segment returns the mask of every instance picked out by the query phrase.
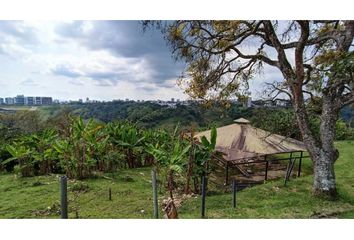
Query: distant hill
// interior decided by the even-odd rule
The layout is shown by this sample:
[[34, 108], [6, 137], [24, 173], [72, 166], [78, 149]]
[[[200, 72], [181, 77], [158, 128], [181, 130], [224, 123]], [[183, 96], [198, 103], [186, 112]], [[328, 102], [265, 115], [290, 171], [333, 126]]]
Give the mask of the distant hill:
[[217, 105], [207, 108], [203, 105], [195, 103], [187, 106], [183, 105], [178, 105], [174, 108], [153, 103], [147, 102], [143, 103], [132, 102], [115, 102], [97, 103], [81, 104], [59, 105], [48, 106], [39, 108], [44, 117], [53, 117], [62, 111], [66, 110], [79, 115], [86, 119], [93, 118], [107, 123], [116, 120], [128, 120], [136, 123], [143, 127], [150, 128], [160, 128], [173, 129], [178, 122], [182, 126], [194, 126], [196, 129], [207, 128], [213, 125], [219, 126], [232, 123], [233, 119], [243, 116], [246, 117], [250, 115], [250, 111], [234, 104], [228, 109]]
[[[61, 105], [42, 106], [34, 108], [27, 107], [13, 108], [4, 107], [0, 108], [0, 113], [11, 113], [20, 110], [37, 110], [40, 112], [42, 119], [47, 119], [56, 116], [64, 111], [68, 111], [81, 116], [85, 119], [93, 118], [106, 123], [117, 120], [128, 120], [146, 128], [163, 128], [171, 130], [179, 123], [183, 127], [193, 127], [197, 130], [202, 130], [210, 128], [210, 126], [221, 126], [232, 123], [233, 120], [241, 117], [251, 119], [255, 116], [255, 109], [249, 107], [248, 109], [234, 103], [228, 108], [216, 104], [208, 108], [201, 104], [197, 103], [192, 103], [189, 105], [178, 105], [174, 108], [167, 106], [162, 106], [156, 103], [146, 102], [136, 102], [130, 101], [126, 102], [119, 101], [115, 102], [85, 103], [76, 103]], [[354, 128], [354, 107], [347, 106], [341, 112], [341, 118]], [[274, 112], [277, 109], [271, 108], [270, 111]]]

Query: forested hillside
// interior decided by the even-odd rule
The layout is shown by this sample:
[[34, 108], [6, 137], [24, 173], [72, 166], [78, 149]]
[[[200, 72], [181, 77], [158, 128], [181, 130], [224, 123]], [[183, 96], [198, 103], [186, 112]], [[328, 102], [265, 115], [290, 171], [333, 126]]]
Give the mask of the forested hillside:
[[[79, 103], [64, 105], [56, 105], [40, 107], [35, 111], [12, 110], [0, 112], [1, 126], [17, 126], [12, 131], [18, 131], [23, 128], [26, 134], [30, 129], [37, 132], [41, 125], [50, 126], [54, 126], [69, 114], [78, 115], [87, 120], [92, 118], [99, 122], [106, 123], [118, 120], [127, 120], [143, 128], [164, 129], [171, 132], [178, 123], [183, 131], [193, 129], [197, 131], [208, 129], [212, 126], [217, 127], [233, 123], [233, 120], [241, 117], [249, 119], [255, 126], [272, 132], [301, 140], [300, 132], [295, 120], [295, 116], [291, 108], [271, 107], [259, 107], [245, 108], [234, 103], [227, 108], [225, 106], [216, 104], [207, 107], [202, 104], [194, 103], [190, 105], [178, 105], [174, 108], [159, 105], [155, 103], [143, 102], [115, 102], [107, 102], [84, 104]], [[337, 123], [337, 140], [350, 139], [354, 137], [354, 111], [352, 107], [348, 106], [341, 111], [341, 118]], [[316, 108], [311, 115], [311, 124], [314, 131], [318, 132], [320, 120]]]
[[178, 122], [183, 127], [207, 128], [213, 125], [219, 126], [232, 123], [232, 120], [239, 117], [250, 117], [251, 111], [243, 108], [233, 103], [229, 109], [219, 105], [215, 105], [210, 107], [195, 103], [187, 106], [183, 105], [177, 105], [176, 108], [172, 108], [165, 106], [161, 106], [157, 104], [148, 102], [144, 103], [130, 102], [107, 102], [103, 103], [79, 104], [63, 105], [59, 105], [40, 108], [41, 114], [47, 118], [55, 117], [64, 112], [69, 112], [79, 115], [85, 119], [93, 118], [106, 123], [116, 120], [128, 120], [137, 124], [142, 127], [149, 128], [164, 128], [168, 130], [173, 130], [175, 126]]

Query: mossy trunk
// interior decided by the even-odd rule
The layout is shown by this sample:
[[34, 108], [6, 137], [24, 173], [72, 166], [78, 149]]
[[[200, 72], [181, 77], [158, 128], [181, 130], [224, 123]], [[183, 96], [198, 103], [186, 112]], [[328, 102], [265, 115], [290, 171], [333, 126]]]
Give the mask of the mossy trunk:
[[321, 196], [332, 199], [336, 198], [337, 193], [334, 169], [334, 164], [339, 156], [338, 150], [334, 147], [334, 143], [336, 132], [336, 122], [338, 119], [339, 109], [333, 95], [330, 93], [326, 93], [323, 98], [319, 139], [315, 135], [310, 128], [306, 109], [302, 97], [302, 95], [295, 99], [295, 111], [300, 130], [302, 134], [304, 142], [313, 162], [314, 178], [313, 190], [315, 195]]

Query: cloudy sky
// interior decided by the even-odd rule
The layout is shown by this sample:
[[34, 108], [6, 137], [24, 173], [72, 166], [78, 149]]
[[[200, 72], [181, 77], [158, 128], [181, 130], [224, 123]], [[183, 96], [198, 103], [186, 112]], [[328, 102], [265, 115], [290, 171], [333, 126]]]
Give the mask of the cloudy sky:
[[[172, 59], [170, 51], [160, 33], [156, 31], [142, 32], [142, 28], [138, 21], [68, 21], [64, 22], [34, 21], [0, 21], [0, 97], [14, 96], [18, 94], [23, 94], [27, 96], [51, 96], [56, 99], [64, 100], [86, 98], [101, 100], [124, 99], [170, 99], [171, 97], [183, 99], [187, 98], [182, 89], [176, 86], [176, 80], [183, 68], [183, 64]], [[267, 68], [265, 74], [256, 78], [251, 85], [252, 95], [255, 97], [262, 81], [279, 78], [279, 73]]]

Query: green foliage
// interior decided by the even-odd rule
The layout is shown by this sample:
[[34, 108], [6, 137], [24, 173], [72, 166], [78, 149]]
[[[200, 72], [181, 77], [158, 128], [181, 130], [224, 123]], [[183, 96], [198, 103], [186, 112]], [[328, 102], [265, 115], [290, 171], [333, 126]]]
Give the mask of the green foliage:
[[96, 156], [97, 158], [96, 152], [104, 152], [107, 145], [107, 138], [101, 135], [100, 132], [103, 126], [96, 123], [91, 119], [85, 124], [81, 117], [75, 117], [71, 119], [71, 124], [69, 128], [69, 134], [56, 142], [54, 148], [59, 153], [60, 165], [69, 177], [81, 179], [92, 175], [92, 168], [96, 165], [97, 161]]
[[[337, 201], [330, 201], [316, 198], [311, 194], [313, 177], [309, 175], [303, 175], [299, 178], [293, 178], [285, 188], [283, 179], [268, 182], [264, 184], [245, 189], [237, 193], [237, 209], [232, 208], [232, 194], [209, 181], [206, 202], [206, 217], [220, 219], [247, 218], [280, 219], [289, 218], [306, 219], [320, 217], [352, 218], [354, 211], [354, 186], [351, 180], [354, 178], [354, 173], [352, 161], [354, 157], [353, 147], [354, 141], [343, 141], [335, 143], [340, 153], [340, 157], [336, 162], [335, 172], [338, 179], [338, 185], [339, 197]], [[141, 168], [137, 169], [121, 169], [121, 176], [129, 176], [135, 181], [127, 181], [123, 178], [109, 179], [112, 175], [107, 173], [105, 178], [86, 179], [82, 181], [83, 185], [88, 186], [89, 191], [83, 191], [77, 200], [80, 218], [91, 219], [115, 219], [119, 218], [126, 219], [150, 218], [153, 214], [153, 208], [151, 200], [151, 168]], [[43, 215], [42, 210], [46, 210], [58, 202], [58, 178], [54, 175], [25, 178], [17, 178], [12, 174], [0, 174], [0, 218], [57, 218], [61, 217], [57, 212], [53, 211]], [[200, 218], [200, 196], [183, 200], [178, 212], [181, 219], [192, 218]], [[303, 160], [304, 172], [311, 173], [311, 163], [307, 160]], [[68, 189], [71, 190], [78, 181], [68, 181]], [[69, 207], [69, 218], [75, 218], [75, 210]], [[112, 189], [112, 201], [108, 200], [108, 188]], [[72, 200], [74, 192], [68, 190], [68, 198]], [[164, 197], [165, 192], [161, 191], [158, 196], [160, 200]], [[43, 182], [43, 185], [32, 187], [35, 182]], [[164, 215], [160, 207], [160, 216]]]
[[[41, 124], [40, 130], [26, 133], [29, 128], [25, 127], [17, 132], [10, 126], [18, 126], [25, 113], [17, 115], [2, 116], [2, 125], [3, 129], [0, 133], [9, 138], [0, 140], [5, 144], [0, 145], [0, 170], [5, 169], [12, 171], [15, 165], [17, 171], [23, 176], [29, 176], [56, 173], [65, 173], [71, 178], [81, 179], [96, 176], [98, 172], [109, 173], [115, 173], [120, 169], [154, 165], [165, 176], [167, 187], [175, 189], [187, 179], [193, 178], [196, 184], [202, 175], [209, 174], [212, 169], [208, 163], [215, 155], [215, 147], [217, 135], [215, 127], [232, 123], [232, 119], [242, 117], [251, 118], [253, 125], [275, 133], [295, 138], [301, 139], [294, 115], [289, 109], [246, 109], [231, 103], [230, 108], [217, 110], [218, 103], [208, 108], [203, 108], [196, 103], [189, 106], [178, 106], [176, 110], [164, 108], [155, 104], [148, 104], [118, 103], [123, 105], [128, 104], [127, 112], [135, 114], [137, 122], [123, 121], [119, 120], [106, 124], [93, 119], [86, 120], [73, 114], [72, 110], [56, 108], [59, 112], [53, 111], [47, 121]], [[181, 126], [172, 130], [144, 128], [140, 117], [147, 114], [150, 110], [165, 113], [172, 118], [174, 112], [181, 112], [190, 122], [182, 122]], [[195, 125], [198, 130], [212, 128], [210, 141], [204, 137], [197, 143], [186, 137], [182, 132], [189, 132], [186, 126]], [[337, 122], [337, 139], [348, 139], [353, 137], [353, 130], [341, 121]], [[310, 120], [314, 130], [318, 132], [319, 118], [312, 114]], [[192, 122], [198, 118], [201, 118], [200, 124], [196, 125]], [[170, 121], [169, 126], [173, 126], [179, 118]], [[29, 120], [26, 124], [32, 123]], [[115, 106], [112, 102], [111, 107]]]
[[[302, 140], [300, 130], [297, 124], [294, 112], [290, 109], [282, 109], [264, 108], [262, 109], [253, 109], [253, 118], [250, 118], [253, 126], [281, 135], [300, 140]], [[354, 129], [351, 127], [340, 118], [336, 123], [336, 140], [353, 139], [354, 135], [353, 136]], [[320, 124], [321, 122], [320, 117], [314, 113], [309, 115], [309, 123], [312, 131], [315, 137], [319, 139]]]
[[301, 140], [301, 134], [297, 125], [296, 119], [294, 114], [292, 110], [286, 109], [276, 109], [265, 108], [261, 109], [254, 109], [253, 116], [250, 120], [253, 126], [263, 129], [270, 132], [296, 139]]
[[56, 106], [46, 108], [41, 110], [45, 115], [49, 115], [48, 122], [49, 127], [59, 128], [59, 131], [68, 124], [65, 119], [68, 114], [81, 116], [84, 119], [93, 119], [107, 123], [125, 120], [134, 123], [139, 127], [149, 129], [165, 129], [172, 132], [179, 121], [182, 130], [188, 128], [192, 125], [199, 129], [206, 129], [213, 125], [220, 126], [230, 123], [236, 118], [248, 116], [249, 111], [242, 109], [236, 104], [232, 103], [228, 108], [221, 104], [212, 104], [208, 106], [201, 104], [192, 102], [188, 106], [184, 105], [177, 105], [175, 109], [153, 103], [146, 102], [142, 103], [132, 102], [120, 102], [97, 103], [84, 104], [78, 105], [74, 104], [60, 108]]
[[336, 140], [345, 140], [354, 139], [354, 128], [347, 125], [344, 121], [340, 119], [340, 120], [337, 121], [336, 126]]
[[182, 139], [177, 136], [178, 126], [177, 126], [173, 134], [169, 136], [169, 141], [163, 142], [159, 142], [155, 144], [147, 144], [147, 151], [152, 155], [153, 155], [157, 162], [157, 167], [162, 169], [167, 179], [167, 186], [170, 193], [170, 197], [173, 198], [174, 180], [174, 174], [181, 174], [187, 162], [187, 153], [189, 152], [190, 146], [188, 142]]
[[205, 148], [209, 150], [211, 152], [215, 150], [216, 143], [217, 133], [216, 127], [212, 127], [211, 132], [210, 143], [205, 136], [202, 136], [201, 140], [204, 147]]
[[23, 139], [23, 141], [21, 142], [16, 142], [12, 144], [14, 145], [7, 145], [6, 148], [8, 152], [12, 155], [12, 157], [2, 162], [2, 164], [6, 164], [11, 162], [13, 161], [17, 161], [18, 165], [18, 167], [17, 171], [20, 171], [21, 175], [24, 177], [32, 176], [34, 173], [34, 167], [35, 161], [32, 157], [31, 159], [31, 154], [32, 152], [30, 148], [23, 143], [28, 139]]

